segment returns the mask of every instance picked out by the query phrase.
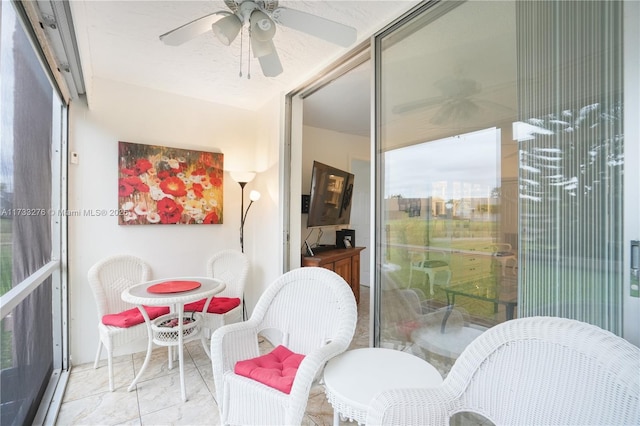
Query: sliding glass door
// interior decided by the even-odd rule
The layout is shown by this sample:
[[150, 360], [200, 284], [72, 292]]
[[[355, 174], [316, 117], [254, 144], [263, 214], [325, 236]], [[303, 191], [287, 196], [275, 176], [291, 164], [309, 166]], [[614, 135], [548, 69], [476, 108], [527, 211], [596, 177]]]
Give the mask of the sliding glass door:
[[519, 38], [517, 53], [519, 64], [519, 120], [513, 125], [517, 132], [514, 137], [520, 148], [520, 239], [522, 243], [520, 309], [522, 316], [550, 315], [574, 318], [593, 323], [618, 334], [622, 333], [623, 256], [625, 248], [623, 237], [624, 120], [623, 87], [623, 3], [615, 2], [524, 2], [518, 6], [516, 16]]
[[489, 327], [514, 318], [535, 315], [555, 315], [589, 322], [623, 335], [625, 318], [639, 318], [637, 306], [629, 304], [628, 241], [623, 203], [637, 203], [639, 198], [625, 195], [624, 186], [638, 177], [639, 158], [625, 156], [625, 108], [638, 108], [638, 94], [625, 96], [624, 71], [638, 74], [638, 70], [623, 69], [625, 2], [446, 1], [426, 3], [422, 9], [375, 37], [376, 86], [376, 270], [374, 343], [407, 351], [428, 359], [445, 374], [467, 344]]

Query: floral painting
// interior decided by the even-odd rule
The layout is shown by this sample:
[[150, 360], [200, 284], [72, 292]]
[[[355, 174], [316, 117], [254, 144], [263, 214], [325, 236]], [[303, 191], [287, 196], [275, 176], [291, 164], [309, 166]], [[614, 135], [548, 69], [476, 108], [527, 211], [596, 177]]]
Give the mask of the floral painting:
[[119, 142], [119, 174], [118, 187], [119, 225], [164, 224], [221, 224], [223, 219], [223, 154], [124, 142]]

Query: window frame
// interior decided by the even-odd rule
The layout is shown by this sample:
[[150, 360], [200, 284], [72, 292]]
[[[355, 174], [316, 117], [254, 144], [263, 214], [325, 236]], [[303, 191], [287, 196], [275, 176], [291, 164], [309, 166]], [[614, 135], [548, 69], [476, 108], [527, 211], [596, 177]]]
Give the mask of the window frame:
[[68, 105], [61, 88], [54, 76], [54, 71], [47, 59], [38, 36], [34, 30], [23, 2], [13, 0], [4, 4], [4, 7], [14, 7], [17, 21], [28, 38], [40, 65], [50, 83], [52, 92], [51, 165], [51, 202], [49, 213], [52, 239], [51, 244], [51, 260], [6, 293], [0, 297], [0, 318], [4, 319], [17, 306], [51, 276], [52, 293], [53, 367], [47, 386], [33, 420], [34, 424], [53, 424], [61, 403], [69, 372], [68, 318], [67, 245], [67, 219], [63, 212], [67, 205], [67, 171]]

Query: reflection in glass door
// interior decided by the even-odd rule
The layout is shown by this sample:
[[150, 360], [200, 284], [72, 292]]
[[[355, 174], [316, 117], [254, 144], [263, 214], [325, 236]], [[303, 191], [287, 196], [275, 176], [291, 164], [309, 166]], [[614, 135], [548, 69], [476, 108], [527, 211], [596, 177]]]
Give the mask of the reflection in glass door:
[[[505, 207], [502, 203], [500, 165], [501, 132], [496, 127], [437, 140], [419, 143], [388, 151], [383, 154], [386, 182], [385, 194], [387, 223], [387, 271], [383, 279], [381, 315], [383, 338], [398, 341], [406, 339], [418, 347], [448, 358], [455, 358], [470, 340], [492, 325], [514, 317], [517, 300], [517, 264], [515, 230], [506, 229], [501, 218]], [[404, 309], [387, 303], [394, 298], [407, 303]], [[512, 202], [510, 209], [517, 208], [517, 204]], [[514, 210], [504, 216], [515, 216]], [[425, 158], [429, 163], [430, 167], [424, 167]]]
[[623, 164], [621, 2], [442, 2], [424, 4], [423, 9], [376, 38], [376, 113], [377, 235], [374, 344], [408, 351], [429, 360], [445, 374], [466, 345], [487, 328], [519, 316], [552, 315], [578, 319], [620, 333], [622, 292], [622, 174]]

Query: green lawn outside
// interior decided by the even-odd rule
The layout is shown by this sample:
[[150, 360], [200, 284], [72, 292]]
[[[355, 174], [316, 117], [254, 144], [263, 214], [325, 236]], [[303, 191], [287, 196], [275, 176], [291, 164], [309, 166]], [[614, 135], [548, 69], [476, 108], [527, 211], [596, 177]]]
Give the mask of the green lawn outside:
[[[8, 218], [0, 218], [0, 296], [3, 295], [11, 289], [12, 285], [12, 220]], [[5, 327], [6, 322], [3, 320], [0, 324], [0, 369], [13, 367], [12, 344], [12, 332], [9, 327]], [[8, 317], [6, 321], [12, 321]]]
[[8, 218], [0, 218], [0, 296], [4, 294], [11, 289], [12, 257], [12, 220]]
[[[495, 241], [495, 230], [496, 226], [494, 222], [480, 221], [475, 222], [467, 220], [436, 218], [428, 221], [423, 218], [407, 218], [388, 222], [388, 233], [387, 262], [401, 267], [392, 274], [398, 285], [404, 288], [415, 288], [420, 289], [427, 299], [431, 299], [438, 304], [446, 305], [447, 299], [444, 289], [438, 285], [434, 286], [434, 296], [429, 294], [429, 285], [424, 285], [424, 274], [415, 270], [410, 284], [410, 252], [428, 247], [432, 250], [442, 249], [448, 253], [448, 260], [452, 268], [452, 277], [456, 276], [455, 266], [457, 262], [457, 256], [462, 256], [461, 252], [474, 252], [491, 253], [491, 246]], [[489, 321], [495, 321], [494, 305], [489, 302], [459, 296], [456, 300], [456, 306], [464, 309], [473, 317], [485, 318]], [[489, 275], [482, 278], [483, 285], [495, 285], [499, 279], [500, 273], [494, 259], [490, 256], [480, 256], [481, 261], [486, 270], [490, 271]]]
[[[390, 254], [390, 263], [400, 266], [400, 270], [393, 272], [393, 278], [398, 284], [404, 288], [417, 288], [424, 294], [427, 299], [431, 299], [439, 304], [446, 305], [447, 301], [446, 293], [442, 286], [434, 285], [434, 296], [429, 295], [429, 284], [424, 285], [424, 274], [420, 272], [414, 271], [412, 282], [410, 283], [410, 274], [409, 261], [406, 249], [393, 247], [389, 250]], [[493, 304], [491, 303], [469, 298], [459, 297], [456, 300], [456, 306], [464, 308], [471, 316], [485, 318], [492, 321], [494, 317]], [[492, 272], [491, 276], [483, 278], [484, 282], [495, 283], [498, 278], [498, 274], [497, 265], [492, 264], [490, 268]], [[492, 258], [488, 258], [483, 261], [492, 262]], [[450, 257], [456, 257], [455, 253]]]

